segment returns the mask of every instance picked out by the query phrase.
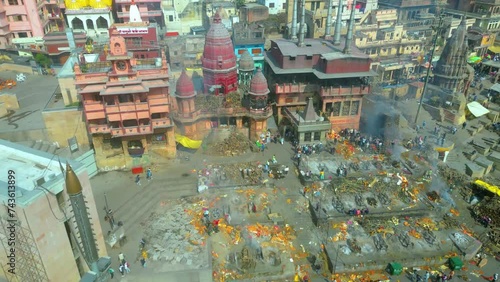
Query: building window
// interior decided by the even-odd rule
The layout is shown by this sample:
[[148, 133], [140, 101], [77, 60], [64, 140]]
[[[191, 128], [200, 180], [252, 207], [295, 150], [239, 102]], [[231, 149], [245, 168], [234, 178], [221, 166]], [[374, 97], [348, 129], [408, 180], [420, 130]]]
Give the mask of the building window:
[[358, 115], [359, 111], [359, 109], [360, 101], [352, 101], [351, 108], [350, 113], [351, 111], [351, 115]]
[[286, 9], [286, 5], [288, 4], [284, 3], [282, 5], [282, 9]]
[[307, 55], [306, 58], [306, 60], [312, 60], [312, 56]]
[[238, 52], [239, 55], [242, 55], [245, 51], [245, 49], [239, 49]]
[[275, 3], [269, 3], [269, 8], [275, 8]]
[[255, 55], [260, 55], [262, 53], [260, 48], [253, 48], [252, 50], [252, 54]]
[[296, 57], [294, 56], [290, 56], [289, 59], [291, 61], [295, 61], [296, 59]]
[[294, 99], [292, 98], [286, 98], [285, 101], [285, 103], [290, 104], [288, 103], [293, 103], [294, 101]]
[[321, 132], [314, 132], [314, 141], [320, 141], [321, 137]]
[[342, 116], [348, 116], [350, 113], [350, 101], [344, 101], [342, 107]]
[[12, 16], [12, 18], [14, 22], [18, 22], [23, 21], [23, 17], [20, 15], [15, 15], [17, 16]]
[[106, 97], [105, 100], [106, 105], [115, 105], [115, 99], [112, 97]]
[[332, 111], [332, 115], [335, 116], [340, 116], [341, 102], [335, 102], [333, 105]]
[[311, 134], [312, 136], [311, 132], [307, 132], [305, 133], [304, 134], [304, 141], [306, 142], [310, 142], [311, 140]]
[[325, 106], [325, 111], [329, 116], [332, 111], [332, 107], [333, 103], [326, 103]]
[[8, 0], [9, 5], [19, 5], [19, 4], [18, 0]]
[[119, 103], [128, 103], [133, 102], [133, 98], [132, 95], [128, 94], [124, 95], [118, 95]]
[[173, 15], [169, 15], [169, 22], [173, 22], [174, 20], [174, 19]]
[[28, 33], [26, 32], [19, 32], [18, 34], [18, 38], [28, 38]]

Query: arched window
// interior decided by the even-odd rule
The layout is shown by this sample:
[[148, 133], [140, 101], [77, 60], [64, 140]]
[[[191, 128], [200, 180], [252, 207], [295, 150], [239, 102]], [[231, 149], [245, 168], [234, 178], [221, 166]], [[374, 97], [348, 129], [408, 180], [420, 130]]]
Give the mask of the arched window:
[[106, 19], [101, 16], [96, 20], [96, 22], [97, 28], [100, 29], [107, 29], [108, 27], [108, 23]]
[[74, 18], [71, 22], [72, 28], [75, 30], [84, 30], [84, 26], [82, 20], [81, 20], [78, 18]]
[[87, 19], [86, 21], [87, 29], [89, 30], [93, 29], [91, 30], [95, 29], [94, 26], [94, 24], [92, 20], [91, 19]]

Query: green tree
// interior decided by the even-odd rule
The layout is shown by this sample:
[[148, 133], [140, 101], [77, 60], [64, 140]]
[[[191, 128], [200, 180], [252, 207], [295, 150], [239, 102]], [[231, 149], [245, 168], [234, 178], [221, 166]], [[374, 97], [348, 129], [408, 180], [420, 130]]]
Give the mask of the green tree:
[[235, 0], [236, 8], [238, 9], [242, 6], [246, 4], [246, 2], [245, 4], [246, 0]]
[[40, 65], [46, 68], [53, 64], [52, 63], [51, 59], [46, 55], [41, 53], [39, 53], [35, 55], [35, 62], [36, 62]]

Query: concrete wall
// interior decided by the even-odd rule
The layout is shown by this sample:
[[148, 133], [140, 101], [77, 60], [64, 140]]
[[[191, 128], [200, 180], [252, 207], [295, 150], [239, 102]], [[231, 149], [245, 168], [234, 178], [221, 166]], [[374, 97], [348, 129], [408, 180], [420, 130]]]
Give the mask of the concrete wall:
[[65, 105], [69, 105], [79, 101], [79, 100], [74, 78], [72, 77], [68, 77], [64, 78], [58, 78], [58, 79], [60, 90], [62, 94], [64, 102]]
[[0, 103], [4, 103], [5, 107], [10, 110], [16, 110], [20, 108], [19, 105], [18, 101], [17, 96], [16, 94], [12, 94], [6, 93], [4, 94], [0, 94]]
[[38, 74], [38, 72], [33, 73], [32, 67], [30, 66], [19, 65], [15, 64], [8, 63], [4, 63], [0, 65], [0, 71], [10, 71], [23, 73], [34, 74]]
[[68, 146], [68, 139], [74, 136], [76, 136], [79, 145], [89, 145], [89, 139], [85, 122], [84, 120], [82, 111], [75, 108], [70, 109], [43, 111], [42, 114], [46, 128], [46, 135], [50, 141], [57, 142], [63, 147]]
[[[11, 142], [31, 141], [34, 140], [50, 140], [47, 133], [45, 129], [37, 129], [33, 130], [28, 130], [18, 131], [4, 132], [0, 133], [0, 138], [3, 139], [7, 140]], [[67, 145], [67, 142], [63, 143]]]

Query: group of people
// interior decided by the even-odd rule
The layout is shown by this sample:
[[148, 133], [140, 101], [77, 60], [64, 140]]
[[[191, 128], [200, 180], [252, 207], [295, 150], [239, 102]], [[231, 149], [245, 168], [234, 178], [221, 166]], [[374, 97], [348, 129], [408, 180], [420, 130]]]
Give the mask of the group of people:
[[[148, 168], [146, 171], [146, 179], [149, 181], [153, 180], [152, 179], [152, 172], [151, 168]], [[135, 180], [136, 185], [141, 186], [141, 179], [140, 174], [137, 174]]]

